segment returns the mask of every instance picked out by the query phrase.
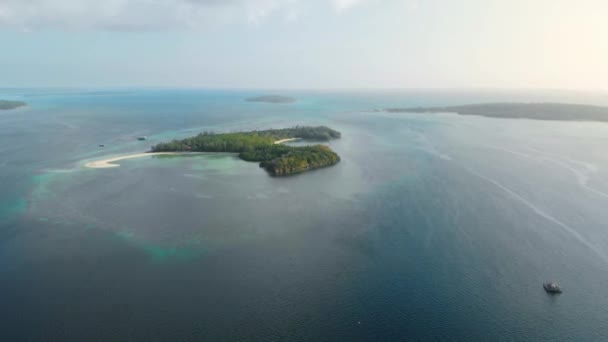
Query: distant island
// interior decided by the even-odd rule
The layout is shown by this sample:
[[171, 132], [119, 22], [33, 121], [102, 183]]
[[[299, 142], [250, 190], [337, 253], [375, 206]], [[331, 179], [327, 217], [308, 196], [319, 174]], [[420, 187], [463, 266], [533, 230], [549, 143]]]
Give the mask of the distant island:
[[27, 103], [20, 101], [14, 101], [4, 100], [0, 100], [0, 110], [6, 110], [15, 109], [27, 105]]
[[194, 137], [158, 144], [152, 147], [151, 153], [184, 152], [227, 152], [238, 153], [241, 159], [248, 161], [260, 162], [260, 167], [264, 168], [270, 175], [279, 176], [288, 175], [333, 165], [340, 161], [340, 157], [326, 145], [294, 146], [283, 145], [282, 142], [301, 139], [315, 141], [327, 141], [331, 139], [341, 138], [341, 133], [325, 126], [312, 127], [300, 126], [291, 128], [232, 133], [220, 133], [204, 132]]
[[608, 107], [577, 104], [555, 103], [487, 103], [485, 104], [474, 104], [458, 106], [436, 107], [391, 108], [384, 110], [393, 113], [438, 113], [443, 112], [456, 113], [462, 115], [476, 115], [497, 118], [523, 118], [541, 120], [580, 121], [595, 121], [608, 122]]
[[248, 98], [247, 97], [246, 101], [253, 102], [277, 103], [292, 103], [296, 101], [296, 99], [289, 97], [277, 95], [265, 95], [263, 96]]

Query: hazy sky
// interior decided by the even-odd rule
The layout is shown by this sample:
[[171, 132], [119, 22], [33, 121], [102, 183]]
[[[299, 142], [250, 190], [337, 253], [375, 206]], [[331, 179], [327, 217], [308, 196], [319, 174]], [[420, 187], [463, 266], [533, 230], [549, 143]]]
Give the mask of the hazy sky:
[[608, 90], [608, 0], [0, 0], [0, 87], [40, 86], [158, 86], [248, 88], [537, 88], [593, 89]]

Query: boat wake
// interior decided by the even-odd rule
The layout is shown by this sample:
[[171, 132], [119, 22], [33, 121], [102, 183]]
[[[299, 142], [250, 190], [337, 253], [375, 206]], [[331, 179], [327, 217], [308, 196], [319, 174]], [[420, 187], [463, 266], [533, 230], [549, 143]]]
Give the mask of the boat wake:
[[[575, 160], [565, 157], [561, 157], [530, 148], [527, 148], [539, 154], [533, 155], [500, 147], [488, 146], [488, 148], [506, 152], [518, 156], [540, 162], [547, 162], [561, 167], [573, 173], [575, 176], [579, 185], [586, 190], [606, 199], [608, 199], [608, 194], [596, 188], [589, 186], [590, 175], [597, 172], [598, 168], [594, 165], [589, 163]], [[582, 166], [584, 170], [577, 169], [570, 164], [577, 164]]]
[[417, 144], [415, 148], [446, 161], [452, 161], [452, 157], [449, 155], [441, 151], [432, 143], [430, 141], [426, 135], [416, 131], [409, 128], [408, 127], [407, 132], [413, 136], [413, 138]]
[[538, 215], [553, 223], [558, 226], [581, 243], [596, 253], [602, 260], [608, 264], [608, 257], [598, 248], [587, 240], [573, 228], [549, 214], [516, 192], [497, 181], [481, 174], [467, 167], [465, 168], [469, 173], [490, 183], [507, 193], [513, 198], [533, 211]]

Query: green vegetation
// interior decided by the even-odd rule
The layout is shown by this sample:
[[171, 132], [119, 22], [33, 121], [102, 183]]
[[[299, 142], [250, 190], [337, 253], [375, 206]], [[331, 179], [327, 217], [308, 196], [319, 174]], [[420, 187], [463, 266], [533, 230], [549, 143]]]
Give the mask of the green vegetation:
[[477, 115], [498, 118], [525, 118], [539, 120], [582, 121], [597, 121], [608, 122], [608, 107], [595, 106], [591, 105], [556, 103], [487, 103], [485, 104], [474, 104], [458, 106], [440, 107], [393, 108], [387, 109], [385, 111], [396, 113], [456, 113], [462, 115]]
[[264, 168], [270, 173], [274, 175], [287, 175], [302, 172], [313, 169], [334, 165], [340, 161], [340, 157], [327, 146], [321, 145], [315, 145], [313, 146], [291, 147], [290, 151], [276, 158], [261, 162], [260, 166]]
[[18, 101], [0, 100], [0, 110], [9, 110], [28, 105], [24, 102], [20, 101]]
[[270, 174], [279, 176], [302, 172], [309, 170], [333, 165], [340, 161], [339, 156], [328, 147], [323, 145], [305, 146], [291, 146], [274, 143], [279, 140], [294, 138], [317, 141], [326, 141], [333, 139], [340, 138], [340, 133], [325, 126], [313, 127], [304, 126], [284, 129], [275, 129], [260, 131], [216, 134], [211, 132], [205, 132], [193, 137], [159, 144], [153, 147], [151, 152], [228, 152], [239, 153], [240, 158], [247, 161], [260, 162], [260, 166], [267, 170]]
[[292, 103], [296, 101], [294, 98], [284, 96], [276, 95], [264, 95], [266, 96], [262, 96], [250, 98], [246, 99], [246, 101], [253, 102], [277, 103]]

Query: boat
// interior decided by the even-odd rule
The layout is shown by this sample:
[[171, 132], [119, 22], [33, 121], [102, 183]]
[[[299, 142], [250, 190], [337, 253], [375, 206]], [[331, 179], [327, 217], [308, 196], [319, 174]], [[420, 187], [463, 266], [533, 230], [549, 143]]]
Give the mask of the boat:
[[99, 144], [99, 147], [105, 147], [105, 145], [103, 144]]
[[141, 136], [137, 138], [137, 140], [142, 141], [144, 141], [148, 139], [148, 137], [146, 136]]
[[562, 291], [559, 285], [553, 282], [547, 282], [543, 284], [543, 287], [547, 293], [556, 294], [562, 293]]

